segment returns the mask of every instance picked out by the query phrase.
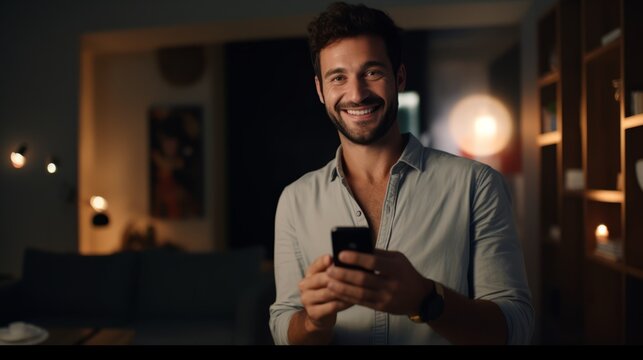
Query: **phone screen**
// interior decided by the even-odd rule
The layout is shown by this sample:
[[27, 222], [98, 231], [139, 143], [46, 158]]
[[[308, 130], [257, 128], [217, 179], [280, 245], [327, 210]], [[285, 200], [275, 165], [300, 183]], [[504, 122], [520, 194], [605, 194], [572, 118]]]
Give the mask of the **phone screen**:
[[371, 237], [370, 229], [366, 227], [334, 227], [331, 232], [333, 249], [333, 259], [335, 266], [363, 270], [367, 270], [361, 267], [346, 264], [340, 261], [338, 257], [340, 252], [344, 250], [348, 250], [373, 254], [373, 245]]

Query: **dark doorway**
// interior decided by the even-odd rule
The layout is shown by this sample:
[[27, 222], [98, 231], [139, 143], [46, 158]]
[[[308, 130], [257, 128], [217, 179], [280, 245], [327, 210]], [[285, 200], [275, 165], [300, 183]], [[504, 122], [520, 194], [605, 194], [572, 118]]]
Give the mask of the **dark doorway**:
[[226, 70], [226, 110], [227, 114], [228, 174], [229, 246], [235, 248], [258, 244], [264, 246], [268, 257], [273, 258], [274, 219], [277, 202], [283, 188], [307, 172], [320, 168], [333, 158], [339, 142], [335, 128], [327, 117], [323, 105], [319, 102], [314, 85], [314, 74], [305, 38], [285, 40], [231, 43], [225, 46]]

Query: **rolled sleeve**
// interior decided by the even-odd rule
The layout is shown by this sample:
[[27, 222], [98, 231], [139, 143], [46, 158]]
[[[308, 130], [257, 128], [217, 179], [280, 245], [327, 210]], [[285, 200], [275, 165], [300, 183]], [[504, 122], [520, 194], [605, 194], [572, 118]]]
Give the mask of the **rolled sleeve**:
[[477, 175], [472, 207], [473, 220], [471, 229], [473, 242], [472, 263], [473, 298], [493, 301], [498, 305], [506, 318], [508, 334], [507, 344], [530, 344], [534, 329], [534, 312], [531, 302], [531, 296], [527, 281], [525, 267], [520, 244], [517, 236], [508, 189], [501, 175], [487, 166]]

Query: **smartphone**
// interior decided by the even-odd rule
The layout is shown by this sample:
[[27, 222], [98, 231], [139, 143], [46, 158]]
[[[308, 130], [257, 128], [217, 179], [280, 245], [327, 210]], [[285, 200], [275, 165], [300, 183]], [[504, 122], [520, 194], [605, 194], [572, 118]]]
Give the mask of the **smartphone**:
[[344, 250], [348, 250], [372, 254], [374, 250], [370, 229], [366, 227], [334, 227], [331, 232], [333, 251], [333, 261], [335, 266], [370, 271], [358, 266], [349, 265], [339, 261], [339, 253]]

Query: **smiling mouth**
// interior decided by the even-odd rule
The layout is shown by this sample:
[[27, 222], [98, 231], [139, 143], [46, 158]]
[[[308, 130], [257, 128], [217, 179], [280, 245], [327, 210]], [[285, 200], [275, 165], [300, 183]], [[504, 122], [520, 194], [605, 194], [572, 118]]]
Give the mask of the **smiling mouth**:
[[352, 116], [367, 116], [373, 113], [379, 109], [379, 106], [374, 106], [376, 107], [372, 107], [364, 109], [342, 109], [342, 111]]

